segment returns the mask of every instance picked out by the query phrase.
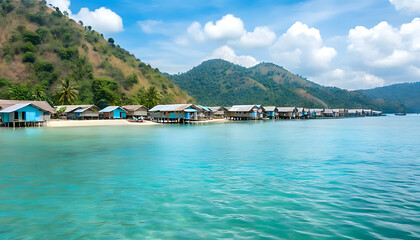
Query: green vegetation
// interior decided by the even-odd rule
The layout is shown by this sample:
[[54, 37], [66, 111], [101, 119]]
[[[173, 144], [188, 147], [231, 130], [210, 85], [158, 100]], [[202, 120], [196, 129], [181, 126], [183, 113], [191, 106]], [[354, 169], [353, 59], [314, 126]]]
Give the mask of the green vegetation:
[[[191, 101], [191, 97], [179, 88], [171, 83], [170, 79], [164, 76], [157, 70], [139, 60], [135, 56], [119, 46], [113, 38], [104, 39], [103, 35], [95, 31], [89, 26], [84, 27], [82, 22], [77, 23], [68, 18], [68, 14], [57, 9], [49, 12], [45, 1], [31, 0], [0, 0], [0, 30], [4, 38], [0, 40], [0, 80], [0, 98], [11, 99], [25, 99], [29, 100], [44, 99], [53, 104], [71, 103], [80, 104], [96, 104], [102, 108], [108, 105], [141, 104], [145, 99], [143, 95], [150, 86], [154, 86], [158, 96], [162, 96], [162, 100], [166, 103], [184, 102]], [[76, 94], [62, 98], [64, 84], [68, 81]]]
[[159, 104], [160, 98], [159, 94], [156, 88], [157, 87], [152, 86], [151, 87], [150, 86], [146, 92], [145, 91], [144, 98], [144, 106], [145, 106], [150, 109]]
[[420, 82], [415, 83], [404, 83], [398, 84], [366, 90], [360, 90], [356, 91], [368, 97], [375, 99], [375, 102], [382, 107], [385, 112], [397, 112], [420, 113]]
[[69, 105], [74, 104], [77, 97], [78, 92], [75, 88], [73, 84], [69, 78], [67, 78], [61, 83], [61, 87], [59, 91], [58, 93], [57, 91], [57, 102], [62, 105]]
[[314, 108], [375, 108], [381, 110], [383, 105], [379, 105], [371, 99], [359, 93], [343, 90], [338, 88], [321, 86], [289, 72], [283, 68], [270, 63], [263, 63], [251, 68], [245, 68], [223, 60], [209, 60], [194, 68], [186, 73], [171, 76], [173, 81], [195, 98], [200, 104], [209, 105], [218, 105], [227, 106], [235, 104], [256, 104], [282, 106], [298, 106]]

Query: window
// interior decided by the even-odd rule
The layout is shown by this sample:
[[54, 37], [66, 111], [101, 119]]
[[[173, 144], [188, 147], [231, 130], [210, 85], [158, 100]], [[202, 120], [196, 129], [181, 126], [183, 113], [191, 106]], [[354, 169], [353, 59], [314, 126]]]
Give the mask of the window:
[[26, 112], [22, 112], [21, 115], [22, 113], [22, 120], [26, 120]]

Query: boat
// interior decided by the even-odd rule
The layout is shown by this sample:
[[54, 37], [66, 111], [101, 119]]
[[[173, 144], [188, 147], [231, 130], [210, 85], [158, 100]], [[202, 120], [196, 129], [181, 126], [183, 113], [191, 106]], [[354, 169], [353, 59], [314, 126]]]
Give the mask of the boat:
[[406, 113], [395, 113], [396, 116], [406, 116]]

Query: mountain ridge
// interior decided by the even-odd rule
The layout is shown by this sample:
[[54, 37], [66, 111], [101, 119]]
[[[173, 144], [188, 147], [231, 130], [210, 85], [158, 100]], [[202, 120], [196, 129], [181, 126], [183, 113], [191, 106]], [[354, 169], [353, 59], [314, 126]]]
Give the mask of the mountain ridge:
[[[375, 108], [379, 110], [384, 109], [384, 105], [389, 103], [386, 101], [379, 101], [366, 96], [358, 92], [344, 90], [336, 87], [326, 87], [310, 81], [298, 75], [292, 73], [280, 66], [270, 63], [261, 63], [255, 66], [248, 68], [220, 59], [212, 59], [203, 62], [199, 65], [184, 73], [179, 74], [169, 75], [174, 82], [197, 100], [200, 104], [213, 105], [256, 104], [284, 106], [291, 105], [315, 108]], [[394, 109], [402, 106], [393, 106]]]

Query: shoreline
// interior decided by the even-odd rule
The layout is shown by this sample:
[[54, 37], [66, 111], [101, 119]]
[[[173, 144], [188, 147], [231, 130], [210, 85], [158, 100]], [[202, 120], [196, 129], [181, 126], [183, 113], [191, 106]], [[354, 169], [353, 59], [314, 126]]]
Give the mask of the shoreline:
[[[45, 127], [55, 128], [60, 127], [78, 127], [101, 126], [144, 126], [159, 125], [170, 124], [168, 123], [157, 123], [152, 121], [136, 122], [130, 122], [125, 119], [113, 119], [111, 120], [49, 120], [45, 122]], [[205, 120], [201, 121], [191, 122], [191, 124], [204, 123], [221, 123], [228, 122], [231, 120], [223, 119], [214, 119], [210, 120]]]

